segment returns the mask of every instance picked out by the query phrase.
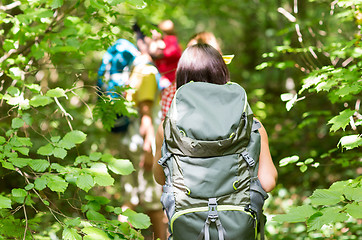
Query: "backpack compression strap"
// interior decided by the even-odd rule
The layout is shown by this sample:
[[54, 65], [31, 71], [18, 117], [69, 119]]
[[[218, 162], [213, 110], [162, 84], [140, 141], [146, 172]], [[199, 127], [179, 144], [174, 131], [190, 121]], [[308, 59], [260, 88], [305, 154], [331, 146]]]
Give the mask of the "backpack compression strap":
[[216, 198], [210, 198], [208, 202], [209, 209], [208, 216], [206, 220], [203, 228], [199, 235], [198, 240], [210, 240], [210, 236], [209, 229], [212, 222], [214, 222], [216, 225], [218, 233], [218, 236], [219, 240], [226, 240], [226, 232], [222, 225], [220, 220], [218, 216], [217, 207], [217, 203]]

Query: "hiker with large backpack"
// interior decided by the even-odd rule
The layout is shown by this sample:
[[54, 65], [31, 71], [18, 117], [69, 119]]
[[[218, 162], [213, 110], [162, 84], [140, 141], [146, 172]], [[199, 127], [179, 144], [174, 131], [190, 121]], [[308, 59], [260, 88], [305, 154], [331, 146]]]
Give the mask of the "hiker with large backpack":
[[245, 91], [239, 84], [229, 82], [229, 72], [220, 53], [208, 44], [197, 44], [187, 48], [180, 59], [176, 74], [177, 90], [163, 124], [159, 127], [156, 138], [156, 155], [153, 169], [155, 180], [164, 187], [161, 201], [169, 219], [170, 239], [178, 240], [187, 239], [207, 240], [212, 239], [221, 239], [236, 240], [264, 238], [263, 232], [265, 220], [262, 210], [268, 192], [276, 186], [277, 172], [270, 154], [267, 133], [259, 121], [255, 119], [248, 103]]

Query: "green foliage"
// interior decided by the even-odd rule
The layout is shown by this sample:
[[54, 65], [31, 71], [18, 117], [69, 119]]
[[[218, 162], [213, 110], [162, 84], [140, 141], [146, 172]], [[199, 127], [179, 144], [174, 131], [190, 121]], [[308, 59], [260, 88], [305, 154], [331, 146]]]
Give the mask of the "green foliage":
[[[308, 166], [322, 167], [323, 158], [327, 157], [332, 161], [346, 167], [361, 161], [359, 152], [362, 145], [360, 124], [361, 120], [360, 105], [362, 88], [361, 75], [361, 33], [358, 27], [362, 6], [360, 1], [336, 1], [333, 5], [338, 14], [332, 14], [325, 25], [329, 23], [334, 24], [336, 20], [342, 20], [348, 22], [356, 21], [355, 29], [350, 31], [356, 36], [348, 37], [340, 34], [321, 39], [320, 35], [318, 41], [324, 41], [322, 47], [318, 48], [309, 47], [304, 39], [303, 31], [314, 31], [310, 23], [303, 22], [299, 18], [294, 25], [301, 48], [288, 46], [276, 48], [276, 52], [293, 54], [296, 61], [295, 65], [307, 73], [298, 92], [285, 93], [281, 96], [282, 100], [287, 102], [286, 107], [288, 111], [292, 108], [298, 108], [300, 101], [309, 101], [315, 94], [325, 96], [333, 107], [324, 125], [330, 125], [329, 132], [331, 138], [337, 136], [341, 139], [336, 144], [342, 151], [340, 155], [335, 147], [320, 155], [321, 162], [313, 163], [317, 156], [310, 157], [303, 161], [299, 161], [300, 157], [297, 155], [280, 160], [279, 166], [283, 167], [294, 163], [299, 166], [301, 172], [306, 173]], [[361, 217], [362, 208], [361, 204], [362, 178], [358, 178], [345, 181], [336, 181], [327, 189], [316, 189], [309, 199], [305, 200], [302, 206], [291, 207], [287, 214], [276, 215], [273, 220], [280, 222], [298, 223], [302, 222], [306, 223], [309, 232], [319, 232], [327, 226], [336, 226], [341, 223], [348, 227], [349, 222], [357, 222]], [[302, 124], [306, 126], [312, 123], [307, 117]], [[328, 56], [328, 60], [322, 58], [320, 54], [316, 54], [314, 50]], [[349, 236], [358, 236], [358, 230], [350, 232]], [[275, 65], [275, 61], [259, 67]], [[300, 60], [299, 55], [305, 61], [303, 66]], [[269, 53], [266, 57], [277, 56]], [[341, 33], [344, 26], [339, 26]], [[317, 118], [314, 122], [321, 121]], [[314, 113], [309, 112], [308, 116]]]
[[[58, 239], [143, 239], [139, 229], [147, 229], [151, 224], [147, 215], [130, 211], [124, 212], [104, 197], [98, 196], [100, 187], [109, 187], [115, 184], [118, 175], [130, 174], [134, 169], [132, 163], [125, 159], [119, 159], [90, 147], [94, 138], [92, 128], [98, 124], [97, 119], [102, 119], [105, 129], [110, 129], [115, 118], [109, 115], [110, 110], [115, 114], [136, 115], [131, 103], [122, 98], [111, 101], [105, 96], [101, 96], [100, 105], [94, 106], [97, 91], [92, 82], [87, 86], [88, 78], [82, 78], [82, 74], [87, 75], [85, 70], [94, 66], [86, 67], [87, 61], [95, 60], [96, 51], [102, 51], [118, 38], [117, 33], [123, 32], [126, 38], [132, 38], [130, 17], [125, 16], [122, 21], [129, 23], [120, 27], [117, 17], [120, 9], [136, 12], [135, 6], [143, 2], [94, 0], [86, 1], [42, 0], [40, 1], [2, 1], [0, 11], [0, 79], [1, 130], [0, 137], [0, 174], [6, 185], [0, 184], [0, 239], [43, 239], [52, 235]], [[129, 218], [129, 222], [122, 223], [117, 220], [118, 216], [123, 214]], [[125, 89], [119, 89], [120, 97]], [[90, 70], [89, 75], [94, 74], [95, 70]], [[91, 115], [94, 108], [95, 118]], [[93, 91], [86, 91], [87, 87]]]
[[328, 189], [318, 189], [314, 191], [310, 198], [310, 204], [291, 208], [287, 214], [276, 215], [273, 220], [281, 222], [288, 222], [292, 223], [301, 222], [306, 222], [308, 226], [308, 231], [319, 230], [324, 226], [346, 221], [351, 217], [360, 220], [362, 211], [361, 210], [362, 190], [361, 186], [362, 182], [362, 178], [360, 177], [354, 180], [344, 181], [339, 181], [335, 183]]

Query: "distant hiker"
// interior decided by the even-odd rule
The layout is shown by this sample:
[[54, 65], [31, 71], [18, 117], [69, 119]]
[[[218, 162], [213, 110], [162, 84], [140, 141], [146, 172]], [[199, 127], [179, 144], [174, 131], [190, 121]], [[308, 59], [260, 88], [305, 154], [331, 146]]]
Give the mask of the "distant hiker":
[[[151, 44], [150, 48], [150, 52], [151, 56], [155, 59], [155, 63], [160, 72], [162, 76], [160, 82], [163, 88], [164, 88], [161, 93], [161, 104], [162, 120], [166, 114], [173, 96], [175, 89], [175, 76], [177, 65], [182, 53], [182, 50], [178, 42], [174, 27], [174, 23], [170, 20], [165, 20], [158, 24], [158, 28], [162, 31], [162, 34], [155, 30], [152, 31], [153, 35], [154, 44]], [[161, 40], [164, 44], [160, 44]]]
[[[160, 121], [159, 115], [160, 111], [160, 93], [158, 87], [160, 75], [151, 58], [146, 44], [141, 45], [140, 51], [131, 43], [124, 39], [120, 39], [112, 46], [108, 50], [103, 59], [99, 74], [98, 85], [112, 96], [117, 97], [114, 91], [115, 86], [129, 86], [130, 88], [124, 93], [123, 97], [130, 101], [133, 101], [138, 112], [138, 118], [132, 117], [128, 118], [128, 126], [124, 125], [122, 129], [117, 125], [107, 139], [107, 143], [111, 150], [111, 153], [117, 158], [129, 159], [133, 164], [135, 171], [129, 175], [121, 177], [121, 188], [122, 193], [121, 200], [123, 204], [123, 208], [129, 208], [134, 209], [138, 207], [148, 215], [151, 219], [153, 233], [155, 238], [166, 239], [166, 227], [164, 221], [164, 214], [161, 204], [159, 200], [162, 192], [162, 187], [154, 182], [152, 171], [154, 142], [155, 140], [155, 130]], [[121, 222], [127, 219], [120, 218]]]

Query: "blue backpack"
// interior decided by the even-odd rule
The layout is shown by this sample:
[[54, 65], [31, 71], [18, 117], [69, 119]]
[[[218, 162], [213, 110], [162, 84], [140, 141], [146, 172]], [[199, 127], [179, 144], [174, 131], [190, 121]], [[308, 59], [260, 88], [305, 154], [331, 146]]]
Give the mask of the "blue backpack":
[[[115, 44], [109, 47], [103, 57], [101, 66], [98, 71], [97, 85], [101, 90], [104, 93], [108, 95], [112, 98], [116, 98], [121, 97], [116, 92], [116, 87], [120, 87], [125, 86], [129, 78], [131, 66], [133, 63], [136, 57], [140, 55], [140, 53], [134, 44], [124, 39], [118, 39]], [[129, 118], [123, 115], [118, 117], [115, 122], [114, 127], [110, 130], [113, 132], [125, 132], [127, 129], [130, 122]]]

